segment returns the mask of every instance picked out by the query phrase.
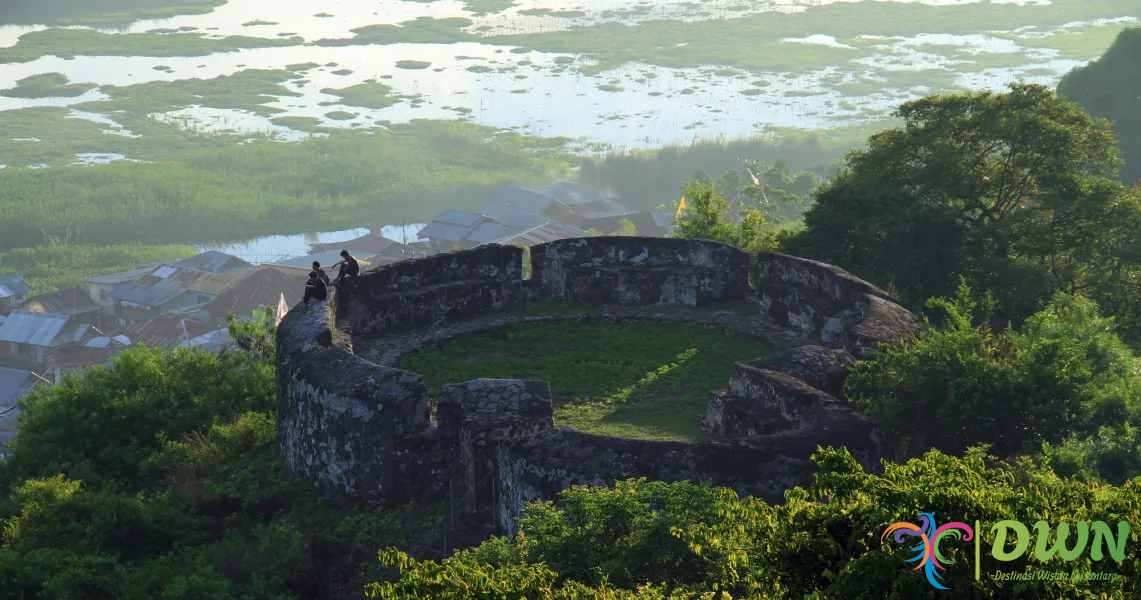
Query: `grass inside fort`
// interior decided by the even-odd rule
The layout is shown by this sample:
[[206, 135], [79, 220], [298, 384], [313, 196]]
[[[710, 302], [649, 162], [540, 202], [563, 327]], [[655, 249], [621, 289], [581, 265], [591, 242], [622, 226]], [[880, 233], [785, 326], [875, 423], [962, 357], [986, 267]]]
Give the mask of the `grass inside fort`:
[[595, 434], [662, 440], [696, 440], [708, 438], [696, 421], [706, 408], [710, 391], [727, 387], [732, 363], [773, 354], [775, 349], [760, 342], [733, 337], [711, 330], [677, 324], [627, 323], [589, 323], [565, 321], [553, 323], [521, 324], [458, 340], [438, 349], [421, 351], [404, 358], [400, 367], [423, 374], [431, 396], [436, 398], [444, 384], [483, 378], [532, 378], [550, 381], [555, 407], [555, 423]]

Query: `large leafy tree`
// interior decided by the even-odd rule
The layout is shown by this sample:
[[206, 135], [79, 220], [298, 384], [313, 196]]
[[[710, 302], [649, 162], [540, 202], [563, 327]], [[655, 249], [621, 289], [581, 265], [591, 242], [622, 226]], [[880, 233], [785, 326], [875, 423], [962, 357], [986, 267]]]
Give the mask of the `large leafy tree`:
[[805, 215], [806, 230], [788, 250], [833, 262], [881, 285], [893, 284], [905, 301], [916, 306], [928, 297], [952, 295], [961, 275], [979, 292], [992, 292], [1000, 303], [999, 318], [1021, 320], [1059, 291], [1093, 296], [1111, 315], [1130, 304], [1124, 291], [1136, 285], [1141, 256], [1136, 237], [1141, 218], [1138, 198], [1113, 178], [1121, 162], [1108, 124], [1042, 86], [1017, 84], [1006, 93], [983, 92], [933, 96], [903, 104], [896, 113], [906, 124], [871, 136], [868, 148], [848, 154], [849, 167], [816, 193], [816, 204]]
[[1125, 163], [1121, 173], [1122, 180], [1128, 184], [1141, 180], [1141, 70], [1137, 69], [1136, 61], [1141, 52], [1141, 28], [1129, 28], [1121, 32], [1113, 44], [1101, 58], [1070, 72], [1059, 82], [1058, 93], [1077, 103], [1094, 115], [1112, 121]]

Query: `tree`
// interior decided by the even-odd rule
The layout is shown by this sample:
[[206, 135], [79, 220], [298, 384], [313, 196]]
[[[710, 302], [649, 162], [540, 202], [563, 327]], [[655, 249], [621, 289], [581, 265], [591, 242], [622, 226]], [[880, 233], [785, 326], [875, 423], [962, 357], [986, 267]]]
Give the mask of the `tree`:
[[1137, 233], [1141, 225], [1141, 203], [1112, 177], [1121, 162], [1108, 124], [1041, 86], [1018, 84], [1002, 95], [986, 92], [934, 96], [903, 104], [896, 113], [906, 125], [871, 136], [868, 149], [848, 154], [850, 170], [840, 173], [816, 193], [816, 203], [805, 215], [806, 230], [787, 250], [837, 264], [883, 286], [893, 279], [905, 302], [916, 307], [929, 297], [951, 295], [961, 274], [979, 293], [992, 292], [999, 301], [1001, 318], [1018, 320], [1034, 312], [1057, 291], [1089, 295], [1111, 313], [1128, 305], [1122, 291], [1137, 280], [1141, 256]]
[[739, 223], [734, 220], [731, 206], [716, 192], [715, 188], [696, 179], [685, 187], [683, 194], [684, 207], [677, 222], [679, 228], [674, 232], [674, 237], [706, 239], [727, 243], [753, 254], [776, 247], [775, 233], [769, 226], [764, 216], [758, 210], [753, 209], [743, 212]]
[[[847, 395], [878, 421], [892, 445], [903, 454], [915, 455], [932, 447], [955, 454], [985, 442], [1002, 455], [1033, 453], [1043, 442], [1056, 443], [1072, 435], [1085, 436], [1141, 418], [1141, 364], [1114, 333], [1112, 320], [1099, 316], [1093, 302], [1059, 293], [1044, 310], [1028, 318], [1019, 330], [993, 331], [985, 320], [976, 325], [973, 313], [990, 313], [994, 304], [986, 301], [980, 312], [969, 288], [961, 284], [955, 299], [930, 299], [928, 304], [947, 313], [946, 325], [934, 328], [928, 321], [918, 339], [900, 345], [881, 348], [872, 360], [858, 363], [844, 384]], [[1105, 475], [1118, 479], [1123, 473], [1106, 470]]]
[[1128, 185], [1141, 179], [1141, 74], [1136, 67], [1137, 56], [1141, 56], [1141, 27], [1122, 30], [1115, 41], [1101, 58], [1067, 73], [1058, 84], [1058, 93], [1074, 101], [1094, 115], [1111, 120], [1125, 163], [1120, 179]]
[[230, 336], [238, 348], [269, 364], [274, 364], [276, 355], [276, 312], [274, 308], [265, 307], [254, 311], [252, 319], [239, 321], [233, 313], [226, 314], [226, 325]]

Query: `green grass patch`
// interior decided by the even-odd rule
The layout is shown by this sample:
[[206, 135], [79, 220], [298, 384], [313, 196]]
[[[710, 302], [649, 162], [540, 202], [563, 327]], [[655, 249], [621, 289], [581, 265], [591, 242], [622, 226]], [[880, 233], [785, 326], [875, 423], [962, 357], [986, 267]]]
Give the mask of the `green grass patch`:
[[84, 279], [136, 268], [141, 264], [158, 261], [179, 259], [197, 255], [194, 247], [183, 245], [156, 245], [120, 244], [109, 246], [81, 246], [58, 243], [51, 245], [0, 252], [0, 275], [15, 274], [21, 275], [28, 283], [34, 295], [74, 286], [85, 287]]
[[516, 5], [515, 0], [465, 0], [463, 9], [478, 16], [483, 16], [489, 14], [496, 14], [508, 9]]
[[601, 84], [597, 86], [598, 91], [611, 92], [620, 92], [625, 90], [625, 88], [619, 85], [609, 84]]
[[379, 109], [391, 106], [401, 101], [403, 97], [391, 94], [392, 87], [374, 80], [369, 81], [344, 88], [326, 88], [319, 91], [323, 93], [341, 97], [340, 103], [349, 106], [364, 108]]
[[325, 127], [321, 119], [315, 117], [301, 116], [282, 116], [269, 119], [271, 124], [299, 131], [310, 133], [328, 133], [329, 129]]
[[71, 84], [65, 75], [58, 73], [43, 73], [30, 76], [18, 81], [14, 88], [0, 90], [0, 95], [9, 97], [28, 98], [77, 97], [99, 86], [95, 84], [87, 83]]
[[282, 96], [297, 96], [301, 95], [282, 85], [285, 81], [298, 80], [302, 76], [287, 70], [269, 70], [250, 69], [211, 79], [188, 79], [169, 82], [158, 81], [125, 86], [102, 86], [101, 91], [109, 96], [110, 100], [84, 103], [75, 107], [80, 110], [103, 113], [124, 112], [139, 116], [178, 110], [192, 106], [203, 106], [212, 108], [246, 110], [262, 115], [271, 115], [282, 110], [265, 106], [268, 102], [275, 102]]
[[353, 29], [354, 37], [318, 40], [315, 44], [322, 46], [352, 46], [370, 44], [421, 43], [430, 44], [444, 44], [462, 42], [477, 42], [483, 38], [462, 30], [473, 24], [472, 20], [458, 17], [436, 19], [429, 17], [421, 17], [415, 20], [402, 23], [398, 25], [385, 24], [381, 25], [370, 25]]
[[431, 66], [431, 62], [426, 61], [408, 60], [401, 60], [396, 62], [395, 66], [397, 68], [409, 70], [421, 70], [426, 69]]
[[34, 1], [15, 1], [5, 2], [0, 13], [0, 25], [12, 24], [39, 25], [84, 25], [94, 27], [121, 27], [138, 20], [162, 19], [179, 15], [210, 13], [215, 8], [224, 4], [227, 0], [101, 0], [97, 2], [78, 2], [74, 0], [38, 0]]
[[547, 16], [561, 18], [575, 18], [585, 16], [586, 12], [575, 10], [558, 10], [547, 8], [538, 8], [522, 10], [517, 14], [528, 16]]
[[332, 120], [341, 121], [345, 121], [350, 120], [359, 116], [357, 113], [353, 113], [345, 111], [332, 111], [325, 114], [325, 117]]
[[345, 69], [340, 69], [330, 72], [334, 75], [343, 76], [351, 75], [354, 71], [350, 69], [344, 68]]
[[314, 69], [320, 67], [321, 65], [317, 63], [309, 62], [307, 63], [302, 63], [296, 64], [286, 65], [285, 69], [292, 72], [297, 73]]
[[110, 34], [88, 29], [68, 29], [55, 28], [30, 32], [20, 37], [15, 45], [7, 48], [0, 48], [0, 63], [29, 62], [45, 56], [53, 55], [61, 58], [70, 59], [80, 55], [91, 56], [126, 56], [171, 57], [202, 56], [248, 48], [291, 46], [303, 43], [300, 38], [272, 39], [244, 36], [230, 36], [219, 39], [206, 38], [196, 33], [155, 34], [151, 33]]
[[437, 397], [443, 385], [481, 378], [535, 378], [550, 381], [556, 404], [555, 422], [592, 433], [649, 439], [695, 440], [707, 437], [695, 419], [705, 411], [710, 391], [727, 387], [732, 363], [770, 355], [776, 350], [758, 342], [731, 337], [715, 331], [681, 325], [641, 323], [587, 323], [566, 321], [553, 323], [522, 324], [454, 341], [443, 348], [418, 352], [403, 359], [401, 367], [424, 375], [430, 394]]

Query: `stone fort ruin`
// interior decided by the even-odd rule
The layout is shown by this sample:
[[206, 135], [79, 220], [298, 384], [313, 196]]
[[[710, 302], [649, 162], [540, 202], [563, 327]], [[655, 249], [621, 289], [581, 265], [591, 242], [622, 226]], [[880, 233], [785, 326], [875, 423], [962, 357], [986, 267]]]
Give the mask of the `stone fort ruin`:
[[[844, 446], [869, 470], [879, 470], [880, 436], [871, 422], [838, 398], [847, 369], [877, 346], [916, 334], [916, 318], [883, 291], [833, 266], [775, 253], [762, 253], [754, 264], [742, 250], [713, 241], [631, 237], [595, 237], [555, 241], [530, 248], [531, 278], [523, 279], [523, 248], [494, 245], [400, 262], [357, 278], [325, 302], [290, 311], [277, 330], [277, 437], [282, 465], [328, 496], [354, 497], [372, 503], [435, 502], [463, 496], [463, 509], [509, 533], [526, 502], [552, 498], [571, 485], [610, 485], [614, 480], [638, 477], [668, 481], [707, 481], [772, 501], [781, 501], [784, 490], [810, 482], [815, 468], [809, 457], [819, 447]], [[485, 379], [447, 384], [439, 397], [435, 422], [423, 376], [398, 368], [400, 358], [418, 349], [439, 346], [456, 337], [516, 323], [557, 319], [670, 321], [729, 330], [734, 334], [771, 342], [792, 336], [811, 342], [770, 357], [734, 363], [726, 390], [711, 390], [704, 426], [719, 439], [711, 442], [658, 441], [600, 436], [554, 425], [550, 385], [545, 381]], [[518, 307], [551, 306], [553, 301], [591, 310], [520, 316]], [[717, 309], [728, 302], [754, 302], [760, 309], [756, 317]]]

